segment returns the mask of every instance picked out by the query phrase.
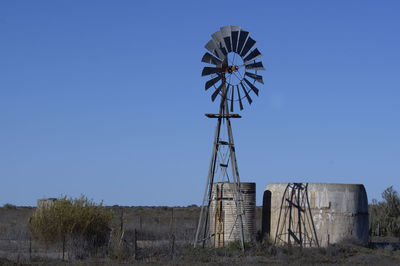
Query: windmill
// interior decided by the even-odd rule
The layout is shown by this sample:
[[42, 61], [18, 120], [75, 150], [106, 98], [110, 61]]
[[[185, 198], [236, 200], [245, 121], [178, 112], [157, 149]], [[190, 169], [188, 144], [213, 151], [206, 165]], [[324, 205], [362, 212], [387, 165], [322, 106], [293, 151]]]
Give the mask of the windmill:
[[[249, 36], [249, 32], [242, 29], [238, 26], [224, 26], [212, 35], [212, 39], [204, 46], [208, 51], [204, 55], [201, 61], [208, 64], [202, 71], [202, 75], [210, 78], [205, 84], [205, 91], [212, 90], [211, 100], [215, 102], [219, 95], [219, 114], [204, 114], [209, 118], [217, 118], [217, 125], [214, 138], [212, 153], [200, 215], [195, 237], [194, 246], [202, 245], [204, 247], [207, 241], [217, 247], [224, 245], [226, 239], [239, 240], [244, 251], [244, 245], [243, 216], [245, 212], [243, 208], [243, 199], [231, 125], [231, 118], [241, 118], [240, 114], [233, 114], [234, 108], [238, 105], [240, 110], [243, 110], [243, 102], [247, 101], [250, 105], [252, 101], [251, 94], [259, 95], [259, 90], [254, 84], [259, 83], [263, 84], [262, 76], [257, 73], [261, 70], [265, 70], [261, 62], [257, 61], [262, 55], [256, 47], [256, 41]], [[229, 212], [233, 217], [233, 222], [227, 224], [225, 215]], [[224, 192], [223, 185], [227, 184], [230, 189], [229, 193]], [[231, 204], [223, 204], [229, 200]], [[227, 206], [232, 209], [226, 211]]]

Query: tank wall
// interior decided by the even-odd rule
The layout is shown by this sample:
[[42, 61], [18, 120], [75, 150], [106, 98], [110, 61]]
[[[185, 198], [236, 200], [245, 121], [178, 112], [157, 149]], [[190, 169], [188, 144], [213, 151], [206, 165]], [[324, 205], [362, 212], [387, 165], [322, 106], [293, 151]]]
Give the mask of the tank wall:
[[[366, 244], [368, 241], [368, 204], [366, 192], [363, 185], [351, 184], [308, 183], [308, 195], [312, 218], [319, 243], [322, 247], [348, 239], [352, 239]], [[282, 199], [287, 183], [273, 183], [267, 185], [266, 191], [271, 192], [270, 209], [270, 228], [269, 233], [270, 239], [273, 243], [275, 239]]]
[[[213, 185], [212, 201], [210, 205], [210, 214], [209, 218], [210, 234], [216, 234], [211, 240], [211, 245], [217, 247], [224, 246], [230, 243], [240, 240], [241, 232], [239, 219], [237, 215], [237, 210], [234, 199], [235, 197], [235, 183], [220, 182]], [[244, 212], [243, 217], [242, 215], [244, 236], [245, 242], [250, 242], [254, 240], [256, 231], [255, 218], [255, 208], [256, 202], [255, 187], [255, 183], [241, 183], [241, 193], [243, 201], [240, 206]]]
[[243, 199], [244, 217], [243, 222], [245, 237], [245, 242], [251, 242], [255, 240], [256, 230], [256, 184], [254, 183], [241, 183], [241, 191]]
[[55, 198], [44, 198], [42, 199], [38, 199], [37, 202], [37, 208], [39, 209], [48, 208], [54, 205], [54, 202], [58, 200]]

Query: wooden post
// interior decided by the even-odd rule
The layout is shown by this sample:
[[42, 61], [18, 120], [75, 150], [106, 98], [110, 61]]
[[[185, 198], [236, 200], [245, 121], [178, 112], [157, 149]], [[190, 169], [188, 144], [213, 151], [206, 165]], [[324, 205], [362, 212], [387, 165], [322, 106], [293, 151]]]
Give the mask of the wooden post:
[[[32, 236], [30, 232], [29, 237], [29, 258], [31, 262], [32, 259]], [[33, 217], [30, 217], [28, 223], [31, 224], [32, 218]]]
[[121, 208], [120, 221], [120, 227], [119, 238], [120, 236], [119, 243], [119, 248], [123, 247], [122, 246], [122, 242], [124, 235], [124, 223], [123, 219], [124, 213], [123, 208]]
[[124, 211], [122, 207], [120, 217], [120, 231], [122, 234], [123, 228], [123, 221]]
[[62, 259], [64, 262], [65, 256], [65, 235], [63, 235], [62, 251]]
[[135, 227], [134, 234], [134, 260], [138, 259], [137, 258], [137, 231]]
[[174, 228], [173, 229], [174, 223], [174, 209], [172, 208], [171, 216], [170, 221], [170, 236], [173, 234]]
[[170, 253], [171, 259], [173, 259], [174, 253], [175, 238], [174, 231], [174, 208], [172, 208], [171, 216], [170, 221], [170, 230], [169, 234], [170, 238]]
[[31, 262], [32, 259], [32, 238], [30, 235], [29, 240], [29, 258]]
[[174, 257], [175, 241], [175, 236], [173, 233], [170, 240], [171, 241], [170, 245], [171, 243], [171, 247], [170, 254], [172, 260]]
[[377, 235], [380, 236], [380, 223], [378, 223], [378, 231], [377, 229], [378, 233]]

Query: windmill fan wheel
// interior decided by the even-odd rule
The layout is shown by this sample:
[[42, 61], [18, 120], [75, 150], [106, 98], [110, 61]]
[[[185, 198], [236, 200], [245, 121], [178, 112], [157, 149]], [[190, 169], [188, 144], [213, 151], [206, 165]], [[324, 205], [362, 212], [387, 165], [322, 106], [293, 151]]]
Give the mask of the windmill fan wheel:
[[262, 76], [257, 72], [261, 70], [265, 70], [261, 61], [257, 61], [263, 56], [256, 47], [257, 42], [249, 36], [249, 32], [245, 31], [238, 26], [224, 26], [218, 31], [212, 34], [212, 38], [204, 47], [209, 51], [204, 54], [201, 61], [210, 65], [203, 67], [202, 76], [209, 76], [210, 79], [205, 83], [205, 90], [212, 88], [214, 89], [210, 99], [213, 101], [219, 96], [223, 97], [222, 101], [227, 100], [230, 104], [230, 111], [233, 112], [234, 107], [234, 103], [238, 102], [240, 110], [244, 109], [242, 100], [246, 98], [249, 104], [253, 103], [250, 94], [255, 93], [258, 97], [259, 91], [255, 84], [258, 83], [264, 84]]

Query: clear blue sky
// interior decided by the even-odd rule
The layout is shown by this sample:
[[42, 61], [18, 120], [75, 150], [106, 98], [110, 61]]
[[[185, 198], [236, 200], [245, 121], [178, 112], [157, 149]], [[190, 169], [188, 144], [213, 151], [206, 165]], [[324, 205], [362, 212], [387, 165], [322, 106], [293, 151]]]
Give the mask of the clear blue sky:
[[83, 193], [96, 201], [104, 200], [107, 205], [185, 205], [201, 203], [210, 157], [216, 120], [204, 118], [204, 113], [217, 112], [217, 105], [210, 102], [210, 92], [203, 91], [205, 79], [200, 76], [203, 65], [200, 61], [211, 34], [224, 25], [239, 25], [250, 32], [264, 56], [262, 60], [267, 71], [263, 72], [265, 84], [251, 106], [245, 106], [241, 119], [233, 120], [233, 127], [241, 180], [257, 182], [257, 203], [261, 203], [263, 189], [270, 182], [302, 182], [364, 183], [369, 199], [379, 198], [382, 191], [392, 185], [400, 192], [400, 1], [276, 1], [0, 1], [0, 204], [34, 205], [40, 197], [77, 196]]

